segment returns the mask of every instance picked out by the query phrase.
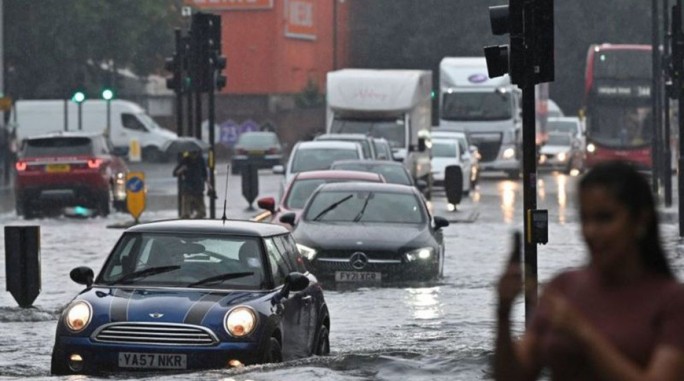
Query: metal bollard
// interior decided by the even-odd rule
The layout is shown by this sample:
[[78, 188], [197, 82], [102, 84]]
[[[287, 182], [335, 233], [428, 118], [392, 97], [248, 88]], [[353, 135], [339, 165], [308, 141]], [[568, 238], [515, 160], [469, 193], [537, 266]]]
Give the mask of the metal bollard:
[[447, 167], [445, 171], [444, 186], [446, 193], [447, 199], [450, 204], [457, 205], [461, 202], [463, 194], [463, 174], [459, 166], [452, 165]]
[[5, 226], [4, 231], [5, 235], [6, 269], [6, 288], [18, 303], [20, 307], [25, 308], [31, 307], [40, 292], [41, 288], [40, 249], [40, 226]]

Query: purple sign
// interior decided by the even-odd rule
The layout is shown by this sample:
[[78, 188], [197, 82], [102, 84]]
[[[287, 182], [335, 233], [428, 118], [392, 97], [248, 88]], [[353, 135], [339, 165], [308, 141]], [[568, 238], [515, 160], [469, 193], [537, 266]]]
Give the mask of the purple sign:
[[474, 74], [469, 76], [468, 78], [469, 82], [474, 83], [480, 83], [484, 82], [488, 80], [488, 76], [487, 75], [478, 73], [479, 74]]
[[240, 125], [240, 132], [241, 134], [246, 132], [259, 131], [260, 129], [260, 125], [254, 121], [250, 119], [249, 119], [245, 121]]
[[220, 133], [219, 142], [227, 146], [231, 146], [235, 144], [239, 136], [239, 127], [233, 120], [228, 120], [223, 122], [219, 125]]

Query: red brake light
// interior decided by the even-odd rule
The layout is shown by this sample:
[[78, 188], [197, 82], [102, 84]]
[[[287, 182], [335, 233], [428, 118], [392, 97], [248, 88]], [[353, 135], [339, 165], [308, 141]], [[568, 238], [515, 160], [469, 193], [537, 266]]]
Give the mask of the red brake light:
[[276, 154], [278, 151], [276, 147], [272, 147], [267, 150], [267, 154]]
[[23, 161], [17, 161], [15, 165], [16, 170], [18, 171], [22, 171], [26, 170], [27, 167], [27, 163]]
[[89, 159], [87, 163], [89, 169], [95, 169], [99, 168], [102, 163], [102, 159]]

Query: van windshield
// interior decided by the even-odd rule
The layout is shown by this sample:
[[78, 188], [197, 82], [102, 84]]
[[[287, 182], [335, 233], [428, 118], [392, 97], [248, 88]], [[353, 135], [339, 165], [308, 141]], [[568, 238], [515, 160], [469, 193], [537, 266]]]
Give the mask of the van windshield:
[[508, 120], [512, 118], [512, 105], [510, 93], [488, 92], [452, 92], [443, 94], [442, 105], [441, 118], [445, 120], [465, 121], [498, 120]]
[[140, 120], [141, 120], [144, 125], [149, 129], [157, 129], [161, 128], [150, 116], [144, 113], [135, 114], [135, 116]]

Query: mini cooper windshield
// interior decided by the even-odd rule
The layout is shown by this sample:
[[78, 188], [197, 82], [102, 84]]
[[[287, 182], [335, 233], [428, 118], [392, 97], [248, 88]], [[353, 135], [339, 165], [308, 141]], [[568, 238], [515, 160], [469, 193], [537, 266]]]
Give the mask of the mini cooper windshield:
[[174, 287], [200, 287], [209, 284], [212, 288], [235, 289], [263, 289], [265, 279], [262, 260], [262, 247], [258, 239], [250, 237], [211, 235], [201, 236], [195, 235], [175, 235], [152, 233], [127, 233], [120, 240], [98, 279], [98, 283], [109, 285], [120, 285]]

